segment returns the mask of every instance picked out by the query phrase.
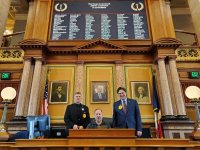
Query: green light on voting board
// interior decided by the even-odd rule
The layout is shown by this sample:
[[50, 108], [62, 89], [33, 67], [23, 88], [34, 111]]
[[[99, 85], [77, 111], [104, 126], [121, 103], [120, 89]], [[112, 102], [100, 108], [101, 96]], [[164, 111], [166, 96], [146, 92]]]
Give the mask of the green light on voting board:
[[190, 73], [190, 77], [193, 78], [199, 78], [200, 76], [199, 77], [199, 72], [197, 71], [193, 71], [191, 72]]
[[9, 80], [10, 78], [11, 73], [7, 72], [3, 72], [2, 74], [1, 72], [1, 80]]

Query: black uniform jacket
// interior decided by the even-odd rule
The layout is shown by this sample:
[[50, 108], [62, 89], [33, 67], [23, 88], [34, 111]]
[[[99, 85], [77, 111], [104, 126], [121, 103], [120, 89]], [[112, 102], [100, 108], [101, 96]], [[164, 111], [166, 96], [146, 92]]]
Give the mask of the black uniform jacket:
[[74, 125], [75, 124], [79, 126], [83, 126], [85, 129], [90, 122], [90, 118], [89, 111], [88, 107], [82, 104], [77, 104], [73, 103], [75, 104], [68, 105], [66, 109], [64, 119], [66, 126], [68, 129], [72, 129]]

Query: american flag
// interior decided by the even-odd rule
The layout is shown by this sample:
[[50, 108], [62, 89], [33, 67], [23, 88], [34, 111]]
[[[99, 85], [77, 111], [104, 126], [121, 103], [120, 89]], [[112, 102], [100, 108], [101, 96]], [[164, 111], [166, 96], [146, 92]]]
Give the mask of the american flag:
[[44, 90], [44, 95], [42, 103], [42, 106], [41, 115], [47, 115], [48, 113], [48, 80], [46, 80], [45, 91]]
[[162, 127], [160, 120], [160, 118], [158, 118], [158, 114], [159, 114], [160, 107], [158, 99], [159, 99], [158, 96], [156, 85], [156, 79], [154, 75], [153, 76], [153, 80], [152, 78], [153, 82], [153, 105], [155, 121], [156, 137], [159, 138], [163, 138], [163, 134]]

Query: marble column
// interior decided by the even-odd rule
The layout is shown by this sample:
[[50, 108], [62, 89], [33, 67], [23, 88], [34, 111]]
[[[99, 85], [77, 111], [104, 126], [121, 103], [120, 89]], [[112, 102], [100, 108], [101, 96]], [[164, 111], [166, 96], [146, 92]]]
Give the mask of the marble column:
[[192, 18], [192, 21], [195, 28], [195, 33], [196, 33], [198, 37], [198, 41], [200, 42], [200, 18], [199, 20], [200, 8], [199, 10], [200, 6], [200, 0], [188, 0], [188, 2]]
[[164, 120], [173, 120], [175, 118], [173, 114], [172, 104], [171, 99], [169, 87], [167, 76], [165, 64], [165, 62], [164, 58], [158, 58], [158, 67], [160, 78], [160, 82], [161, 86], [160, 86], [163, 98], [162, 96], [162, 102], [164, 105], [164, 113], [166, 113], [162, 115], [165, 115], [161, 118]]
[[34, 64], [32, 64], [31, 67], [29, 76], [28, 87], [26, 93], [27, 91], [26, 96], [26, 98], [24, 108], [24, 113], [23, 111], [25, 117], [26, 116], [28, 115], [28, 110], [30, 98], [31, 90], [32, 83], [33, 77], [34, 68]]
[[119, 87], [125, 87], [124, 73], [123, 69], [123, 65], [121, 61], [117, 61], [116, 63], [115, 61], [116, 67], [116, 85], [117, 89]]
[[162, 96], [163, 98], [161, 88], [160, 77], [158, 69], [158, 65], [156, 64], [155, 63], [154, 70], [155, 78], [156, 78], [157, 92], [158, 94], [160, 107], [161, 111], [161, 113], [162, 117], [165, 113], [164, 104], [163, 103]]
[[174, 104], [176, 104], [177, 112], [177, 118], [182, 120], [183, 119], [188, 119], [186, 115], [186, 111], [184, 103], [184, 100], [181, 87], [178, 74], [176, 64], [176, 58], [174, 57], [169, 57], [169, 65], [171, 76], [172, 83], [173, 85], [174, 94], [176, 103]]
[[16, 107], [15, 115], [16, 117], [20, 117], [25, 116], [24, 113], [24, 109], [26, 102], [27, 92], [28, 88], [29, 78], [31, 70], [31, 63], [32, 59], [30, 58], [24, 58], [24, 66], [22, 76], [20, 87], [18, 98], [17, 104]]
[[0, 0], [0, 48], [2, 43], [3, 38], [3, 34], [5, 29], [6, 22], [7, 16], [8, 18], [9, 11], [11, 0]]
[[[82, 62], [77, 62], [76, 77], [76, 90], [75, 88], [76, 91], [74, 92], [81, 92], [82, 96], [83, 99], [84, 97], [83, 87], [84, 77], [84, 62], [80, 61]], [[84, 100], [81, 101], [84, 102]]]
[[177, 108], [174, 92], [176, 91], [174, 91], [172, 79], [171, 74], [170, 68], [168, 63], [166, 63], [166, 69], [168, 80], [170, 92], [172, 104], [174, 117], [175, 116], [177, 116]]
[[31, 90], [30, 100], [29, 103], [28, 112], [28, 116], [33, 116], [38, 115], [37, 113], [39, 102], [39, 96], [40, 82], [42, 67], [42, 59], [40, 58], [36, 58], [35, 61], [35, 65], [34, 69], [33, 78]]

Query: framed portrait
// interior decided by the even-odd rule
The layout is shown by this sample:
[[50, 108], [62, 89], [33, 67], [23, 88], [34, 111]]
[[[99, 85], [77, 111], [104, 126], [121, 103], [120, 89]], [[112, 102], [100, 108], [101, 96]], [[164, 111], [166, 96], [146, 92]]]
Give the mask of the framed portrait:
[[150, 93], [149, 82], [137, 82], [133, 81], [131, 82], [131, 86], [132, 98], [136, 100], [137, 100], [138, 104], [151, 104], [151, 98]]
[[68, 103], [68, 97], [69, 85], [69, 81], [53, 81], [51, 82], [50, 93], [50, 97], [49, 101], [51, 104]]
[[109, 103], [108, 98], [108, 82], [106, 81], [92, 81], [91, 90], [91, 103]]

